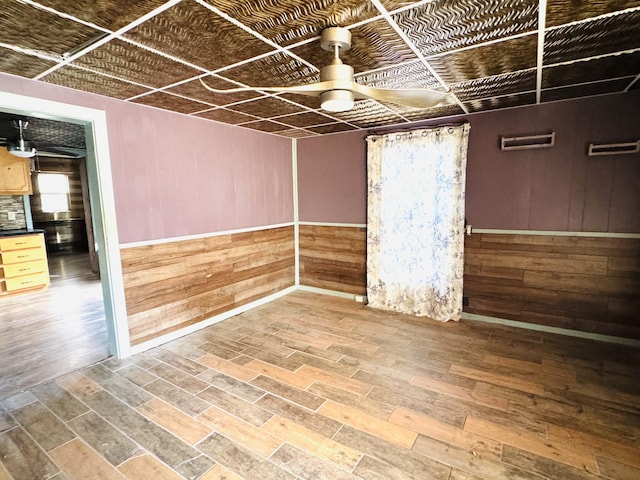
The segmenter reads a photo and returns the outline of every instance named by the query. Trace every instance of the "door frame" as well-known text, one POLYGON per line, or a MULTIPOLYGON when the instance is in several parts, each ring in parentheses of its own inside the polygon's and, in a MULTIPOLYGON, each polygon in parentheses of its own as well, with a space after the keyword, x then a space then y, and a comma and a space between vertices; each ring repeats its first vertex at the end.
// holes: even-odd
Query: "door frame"
POLYGON ((86 161, 92 216, 100 270, 107 328, 109 353, 119 358, 129 357, 131 352, 118 233, 108 138, 108 131, 105 111, 15 94, 0 92, 0 110, 5 112, 67 122, 84 126, 87 151, 86 161))

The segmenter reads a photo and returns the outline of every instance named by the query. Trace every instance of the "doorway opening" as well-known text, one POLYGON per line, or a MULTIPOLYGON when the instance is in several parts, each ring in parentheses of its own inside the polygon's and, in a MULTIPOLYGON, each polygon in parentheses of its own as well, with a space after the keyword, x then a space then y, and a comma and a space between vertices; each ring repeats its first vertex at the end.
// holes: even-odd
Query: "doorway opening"
MULTIPOLYGON (((100 271, 100 279, 90 287, 84 282, 87 289, 83 296, 89 299, 102 298, 102 302, 93 302, 87 309, 103 308, 104 320, 103 345, 107 354, 122 358, 130 356, 130 347, 116 222, 108 144, 106 116, 104 111, 0 92, 0 111, 18 115, 26 115, 45 119, 72 123, 83 127, 86 144, 86 192, 88 202, 91 206, 90 221, 92 225, 93 242, 96 261, 93 269, 100 271)), ((78 276, 76 272, 91 264, 88 249, 84 256, 71 257, 51 266, 53 274, 59 277, 52 277, 52 287, 56 287, 55 283, 77 283, 74 290, 78 291, 79 279, 90 280, 86 274, 78 276)), ((63 321, 53 328, 63 333, 70 333, 82 327, 75 324, 67 324, 63 321)), ((17 305, 12 311, 22 318, 28 318, 28 304, 17 305)), ((68 351, 68 359, 79 353, 68 351)), ((47 294, 55 294, 55 288, 49 288, 47 294)), ((3 308, 2 317, 7 316, 8 310, 3 308)), ((25 337, 17 340, 25 342, 30 339, 25 337)), ((52 298, 53 305, 61 299, 52 298)), ((25 208, 30 208, 29 202, 25 202, 25 208)), ((51 360, 43 357, 45 363, 51 360)), ((43 335, 52 332, 39 332, 43 335)), ((63 348, 63 343, 57 342, 63 348)))

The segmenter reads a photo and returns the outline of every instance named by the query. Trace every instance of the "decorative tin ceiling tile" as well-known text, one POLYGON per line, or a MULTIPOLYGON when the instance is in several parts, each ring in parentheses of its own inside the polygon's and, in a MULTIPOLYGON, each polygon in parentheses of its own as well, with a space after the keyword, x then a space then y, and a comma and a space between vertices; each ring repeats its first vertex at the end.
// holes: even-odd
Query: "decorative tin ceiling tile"
POLYGON ((272 50, 270 46, 208 9, 194 2, 182 2, 165 11, 127 32, 126 37, 175 57, 182 59, 207 70, 213 70, 260 55, 272 50))
POLYGON ((383 105, 407 119, 423 118, 432 118, 431 112, 445 112, 450 110, 452 105, 460 108, 452 95, 446 97, 441 103, 433 107, 427 109, 423 108, 418 108, 385 102, 381 102, 383 105))
POLYGON ((76 64, 96 71, 113 75, 120 78, 155 87, 162 87, 190 77, 195 76, 201 72, 186 66, 118 39, 111 41, 76 60, 76 64))
POLYGON ((581 61, 565 65, 556 66, 543 69, 542 88, 547 88, 571 85, 637 75, 640 62, 640 52, 630 53, 631 54, 614 55, 587 61, 581 61))
POLYGON ((500 96, 522 92, 535 91, 536 87, 536 69, 529 70, 482 78, 452 85, 451 89, 462 102, 474 99, 481 99, 500 96))
POLYGON ((284 2, 280 0, 204 0, 270 40, 281 45, 289 45, 318 35, 323 28, 330 26, 347 26, 373 17, 379 14, 377 10, 369 1, 353 0, 330 1, 324 0, 288 0, 284 2))
POLYGON ((163 92, 155 92, 136 99, 132 102, 172 111, 186 114, 198 112, 212 107, 211 106, 200 102, 190 100, 163 92))
MULTIPOLYGON (((244 92, 224 94, 215 93, 208 90, 203 87, 199 80, 195 80, 167 89, 168 92, 175 93, 194 99, 217 105, 225 105, 235 103, 253 98, 261 97, 261 94, 254 92, 244 92)), ((237 85, 222 79, 216 76, 208 76, 203 78, 207 85, 217 89, 229 89, 238 87, 237 85)))
POLYGON ((382 105, 372 100, 361 100, 356 102, 354 107, 351 111, 334 113, 335 117, 341 120, 362 128, 366 128, 378 125, 386 125, 400 123, 405 123, 404 119, 382 105))
POLYGON ((56 64, 56 62, 46 60, 33 56, 19 53, 12 50, 0 47, 0 71, 11 74, 29 78, 32 78, 45 71, 56 64))
POLYGON ((67 122, 57 121, 32 117, 29 120, 28 133, 29 131, 29 138, 36 142, 54 144, 74 148, 86 148, 84 126, 67 122))
POLYGON ((317 136, 317 134, 305 130, 299 129, 290 129, 292 130, 279 131, 276 135, 289 138, 302 138, 314 136, 317 136))
POLYGON ((107 1, 101 0, 97 1, 75 0, 38 0, 38 3, 83 20, 95 24, 112 31, 115 31, 127 25, 133 21, 165 3, 166 0, 111 0, 107 1))
POLYGON ((250 86, 291 86, 314 82, 319 80, 319 76, 317 72, 290 56, 282 53, 276 53, 276 54, 265 57, 225 71, 220 74, 221 76, 244 84, 250 86))
POLYGON ((538 1, 530 0, 515 1, 507 0, 486 1, 482 0, 467 0, 465 1, 433 1, 412 9, 393 15, 393 18, 419 49, 423 55, 427 56, 485 42, 537 30, 538 1))
POLYGON ((71 66, 66 66, 47 75, 42 80, 49 83, 120 99, 125 99, 143 93, 149 89, 131 83, 91 72, 71 66))
POLYGON ((222 108, 199 113, 196 116, 225 123, 233 124, 237 124, 244 123, 256 120, 254 117, 222 108))
POLYGON ((44 147, 49 147, 53 145, 62 147, 79 148, 86 148, 84 132, 84 126, 77 124, 34 117, 0 112, 0 137, 5 138, 14 138, 19 133, 11 122, 13 120, 21 119, 29 122, 28 126, 24 133, 25 139, 35 142, 37 146, 44 147))
POLYGON ((314 110, 320 109, 321 104, 320 97, 316 97, 297 94, 279 94, 278 97, 284 98, 293 102, 297 104, 305 106, 314 110))
POLYGON ((633 77, 626 77, 628 78, 586 84, 582 85, 577 85, 561 88, 557 88, 546 90, 542 90, 541 95, 542 102, 547 102, 566 99, 611 93, 616 93, 623 92, 633 79, 633 77))
POLYGON ((307 112, 291 115, 275 118, 278 122, 297 127, 306 127, 310 126, 326 124, 334 121, 333 119, 320 114, 315 112, 307 112))
MULTIPOLYGON (((390 25, 384 20, 378 20, 352 29, 352 44, 351 49, 341 54, 343 62, 352 66, 356 73, 415 60, 416 56, 390 25)), ((333 54, 322 49, 318 40, 293 49, 292 52, 307 61, 320 68, 330 63, 333 54)))
MULTIPOLYGON (((270 123, 284 123, 280 134, 291 138, 353 127, 341 123, 324 126, 316 123, 343 118, 363 128, 462 113, 457 103, 426 110, 359 100, 354 111, 336 114, 321 111, 319 98, 285 93, 274 98, 258 92, 218 94, 205 90, 195 78, 211 67, 219 70, 220 75, 207 77, 207 82, 215 87, 300 85, 320 80, 317 69, 283 52, 271 52, 272 45, 259 39, 262 35, 284 46, 298 45, 294 50, 314 65, 325 66, 332 56, 320 48, 317 37, 325 26, 351 26, 354 46, 343 55, 344 61, 356 67, 358 83, 385 88, 440 88, 433 76, 368 0, 185 0, 167 3, 163 0, 37 0, 41 4, 72 16, 67 18, 34 6, 35 2, 11 0, 0 11, 0 42, 17 47, 14 51, 0 47, 0 71, 30 77, 41 74, 70 52, 77 52, 106 35, 105 30, 116 31, 136 20, 136 26, 124 33, 125 39, 115 39, 42 79, 47 82, 122 99, 134 97, 153 87, 164 90, 136 101, 181 112, 192 112, 202 104, 230 107, 206 109, 197 116, 234 124, 255 123, 254 128, 276 128, 256 119, 282 117, 270 123), (227 14, 256 31, 255 36, 226 18, 227 14), (158 13, 137 26, 137 21, 156 8, 158 13), (74 17, 98 26, 94 29, 75 21, 74 17), (35 55, 23 56, 18 49, 32 50, 35 55), (50 55, 51 61, 41 60, 35 53, 50 55), (151 46, 167 55, 148 52, 151 46), (269 55, 262 59, 248 61, 257 55, 269 55), (185 62, 201 66, 195 69, 185 66, 185 62), (133 40, 148 47, 142 48, 132 44, 133 40), (248 63, 229 68, 240 60, 248 63), (171 61, 171 55, 184 61, 171 61)), ((529 103, 534 88, 537 53, 537 0, 438 0, 414 2, 407 0, 381 0, 384 6, 461 100, 474 111, 529 103), (502 41, 505 37, 523 34, 527 35, 502 41)), ((544 65, 544 101, 617 91, 621 84, 630 85, 640 70, 640 52, 624 53, 640 47, 640 0, 549 0, 547 8, 544 65), (604 56, 589 62, 585 58, 604 56)))
POLYGON ((421 2, 406 0, 381 0, 382 4, 388 12, 389 12, 418 3, 423 3, 421 2))
POLYGON ((261 120, 253 122, 243 124, 239 126, 243 127, 270 133, 278 132, 288 130, 290 130, 290 127, 285 125, 280 124, 266 120, 261 120))
POLYGON ((370 73, 363 74, 356 77, 357 82, 364 85, 382 88, 437 88, 442 86, 421 61, 415 61, 387 68, 370 73))
POLYGON ((353 130, 355 130, 355 127, 348 125, 344 123, 335 123, 319 126, 305 128, 308 130, 320 134, 325 134, 343 132, 353 130))
POLYGON ((3 2, 0 12, 0 42, 42 52, 52 56, 60 56, 75 49, 95 38, 104 35, 100 31, 20 2, 3 2))
POLYGON ((234 105, 228 107, 229 109, 263 118, 268 118, 301 112, 303 109, 295 106, 287 102, 274 97, 268 97, 254 100, 234 105))
POLYGON ((640 0, 625 0, 587 1, 583 0, 579 1, 555 0, 548 0, 546 16, 546 26, 549 27, 582 20, 626 9, 640 6, 640 0))
POLYGON ((504 74, 515 71, 525 70, 536 66, 537 34, 526 36, 493 44, 429 58, 427 60, 443 79, 446 83, 459 83, 475 79, 504 74))
POLYGON ((518 106, 531 105, 536 103, 536 94, 533 92, 529 93, 525 93, 517 95, 510 95, 494 98, 488 98, 470 101, 465 103, 465 105, 470 112, 474 112, 505 108, 518 106))
POLYGON ((403 117, 412 122, 416 121, 457 115, 465 113, 457 103, 455 104, 449 104, 437 106, 430 109, 415 109, 411 111, 406 111, 402 112, 403 117))
POLYGON ((593 56, 603 55, 619 51, 634 49, 640 47, 640 10, 628 14, 620 15, 568 26, 548 31, 545 35, 544 64, 548 65, 593 56))

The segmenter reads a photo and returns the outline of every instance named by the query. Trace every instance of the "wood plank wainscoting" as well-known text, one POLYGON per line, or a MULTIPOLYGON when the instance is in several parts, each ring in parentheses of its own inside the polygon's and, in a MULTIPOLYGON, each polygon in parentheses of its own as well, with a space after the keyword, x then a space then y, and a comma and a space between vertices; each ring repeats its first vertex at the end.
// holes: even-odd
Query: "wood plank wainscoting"
MULTIPOLYGON (((627 338, 640 338, 640 323, 637 313, 640 309, 640 238, 628 238, 519 234, 476 233, 465 237, 465 262, 464 295, 469 297, 469 306, 464 308, 464 312, 526 323, 627 338)), ((299 232, 300 252, 300 284, 366 296, 366 228, 300 224, 299 232)))
POLYGON ((469 306, 465 308, 465 312, 535 324, 627 338, 640 338, 640 239, 630 238, 512 234, 475 233, 465 237, 465 264, 464 295, 469 298, 469 306))
POLYGON ((293 225, 247 232, 226 234, 194 239, 123 248, 121 254, 131 344, 135 345, 199 322, 285 289, 295 284, 294 231, 293 225))
POLYGON ((319 288, 360 295, 366 295, 366 228, 357 226, 311 225, 299 224, 299 256, 300 284, 319 288))

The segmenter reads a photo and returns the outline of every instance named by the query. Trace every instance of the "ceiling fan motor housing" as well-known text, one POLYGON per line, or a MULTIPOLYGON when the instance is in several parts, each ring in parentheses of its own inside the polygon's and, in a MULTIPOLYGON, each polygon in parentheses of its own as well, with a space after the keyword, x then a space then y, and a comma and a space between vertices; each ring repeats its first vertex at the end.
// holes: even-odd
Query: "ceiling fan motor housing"
POLYGON ((321 48, 327 51, 334 53, 334 57, 330 63, 321 69, 320 74, 320 81, 337 81, 354 82, 354 71, 353 67, 346 65, 340 60, 339 53, 350 49, 351 45, 351 32, 347 29, 339 27, 330 27, 324 29, 321 34, 321 48))
POLYGON ((335 59, 328 65, 321 68, 320 75, 320 81, 337 81, 354 82, 354 69, 349 65, 344 65, 339 59, 335 59))
POLYGON ((349 50, 351 46, 351 33, 348 29, 340 27, 329 27, 322 30, 320 44, 322 49, 327 51, 334 52, 336 46, 343 51, 349 50))

